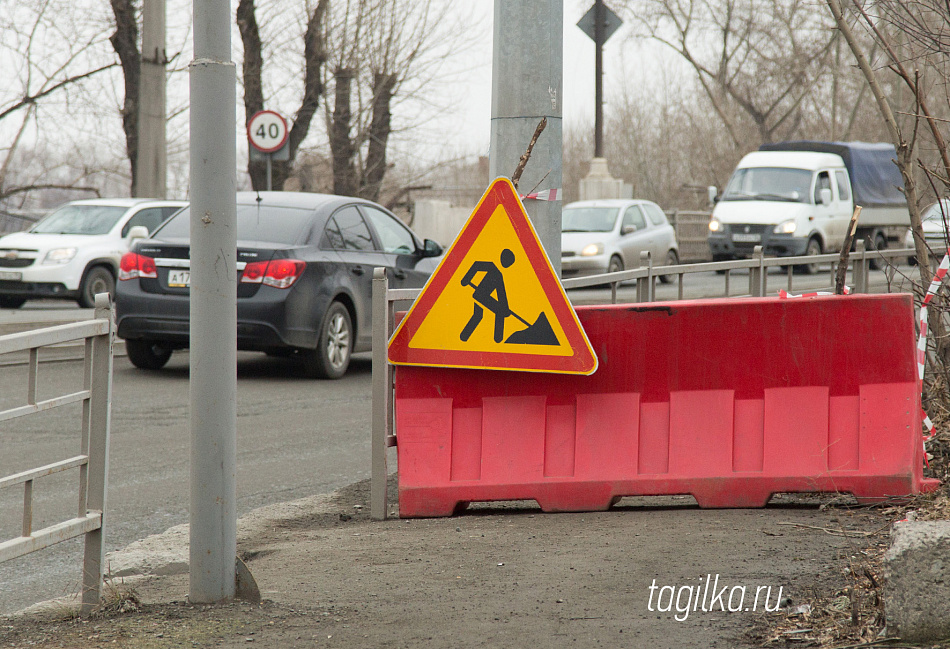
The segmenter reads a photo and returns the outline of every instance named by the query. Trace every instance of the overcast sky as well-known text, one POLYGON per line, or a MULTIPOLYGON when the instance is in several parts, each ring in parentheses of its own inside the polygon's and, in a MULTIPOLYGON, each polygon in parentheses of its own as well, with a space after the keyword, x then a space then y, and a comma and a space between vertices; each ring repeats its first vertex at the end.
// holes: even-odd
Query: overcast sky
MULTIPOLYGON (((594 105, 594 42, 575 25, 593 4, 593 0, 565 0, 563 22, 564 73, 563 82, 563 124, 593 123, 594 105)), ((487 34, 481 46, 472 53, 473 60, 481 62, 468 79, 459 83, 468 89, 464 94, 472 99, 459 106, 457 115, 466 126, 457 133, 459 148, 487 154, 490 129, 492 53, 492 20, 494 0, 475 0, 487 34)), ((623 62, 636 55, 637 46, 628 40, 629 27, 625 25, 607 43, 604 50, 605 82, 605 98, 619 91, 624 68, 623 62)))

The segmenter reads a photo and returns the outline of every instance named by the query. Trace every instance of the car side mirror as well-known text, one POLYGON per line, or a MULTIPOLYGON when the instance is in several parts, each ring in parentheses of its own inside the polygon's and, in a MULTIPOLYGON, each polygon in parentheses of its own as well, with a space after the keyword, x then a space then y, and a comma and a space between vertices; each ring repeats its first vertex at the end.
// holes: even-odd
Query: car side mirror
POLYGON ((707 186, 707 192, 708 200, 709 204, 714 204, 718 202, 718 190, 716 186, 707 186))
POLYGON ((622 226, 621 233, 623 235, 630 234, 637 231, 637 225, 626 225, 622 226))
POLYGON ((829 205, 832 200, 832 193, 830 188, 822 188, 819 193, 819 197, 821 205, 829 205))
POLYGON ((141 239, 145 239, 149 237, 149 230, 144 226, 132 226, 126 236, 126 240, 129 247, 131 248, 135 241, 141 239))
POLYGON ((442 254, 443 250, 440 244, 433 240, 429 239, 425 239, 423 246, 422 255, 424 257, 436 257, 442 254))

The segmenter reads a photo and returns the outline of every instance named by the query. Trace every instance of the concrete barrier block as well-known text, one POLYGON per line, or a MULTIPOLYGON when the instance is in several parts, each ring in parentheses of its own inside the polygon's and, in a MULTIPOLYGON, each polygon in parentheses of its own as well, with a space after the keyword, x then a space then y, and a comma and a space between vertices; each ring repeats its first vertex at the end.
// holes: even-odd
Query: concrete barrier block
POLYGON ((885 610, 889 634, 898 635, 903 640, 913 642, 930 642, 950 638, 950 521, 909 522, 896 523, 891 530, 892 545, 885 555, 886 596, 885 610))

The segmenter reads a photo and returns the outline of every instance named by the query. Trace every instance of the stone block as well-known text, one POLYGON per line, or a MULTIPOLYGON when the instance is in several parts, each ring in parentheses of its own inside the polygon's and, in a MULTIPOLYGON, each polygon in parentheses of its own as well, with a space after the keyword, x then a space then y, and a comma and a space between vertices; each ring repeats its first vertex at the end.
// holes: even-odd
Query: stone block
POLYGON ((889 634, 898 635, 902 640, 912 642, 931 642, 950 638, 950 521, 909 521, 895 524, 891 531, 891 546, 885 555, 885 611, 889 634))

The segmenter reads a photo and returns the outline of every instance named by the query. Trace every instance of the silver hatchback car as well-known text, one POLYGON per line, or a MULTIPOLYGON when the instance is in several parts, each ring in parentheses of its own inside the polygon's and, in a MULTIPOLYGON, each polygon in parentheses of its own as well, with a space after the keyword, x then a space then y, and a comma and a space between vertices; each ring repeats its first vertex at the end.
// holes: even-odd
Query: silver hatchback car
MULTIPOLYGON (((564 207, 562 214, 562 274, 564 278, 613 272, 639 266, 640 252, 649 251, 656 266, 677 264, 679 259, 675 231, 660 208, 655 203, 644 200, 622 199, 605 199, 570 203, 564 207)), ((672 281, 673 276, 660 276, 661 281, 672 281)))

